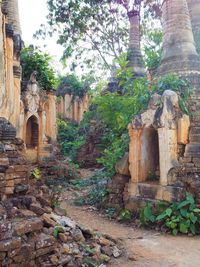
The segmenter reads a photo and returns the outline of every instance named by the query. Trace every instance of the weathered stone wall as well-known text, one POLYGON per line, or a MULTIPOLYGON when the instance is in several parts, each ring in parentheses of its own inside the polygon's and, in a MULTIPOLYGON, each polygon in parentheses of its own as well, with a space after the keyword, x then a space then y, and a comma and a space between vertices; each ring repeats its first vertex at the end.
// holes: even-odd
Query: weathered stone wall
MULTIPOLYGON (((57 134, 56 121, 56 96, 51 92, 44 92, 38 88, 36 80, 31 84, 30 80, 28 84, 30 90, 29 94, 26 94, 26 99, 24 99, 24 93, 21 93, 21 77, 20 54, 22 43, 20 35, 21 33, 18 10, 18 0, 10 0, 8 1, 4 0, 2 3, 3 14, 0 10, 0 33, 0 111, 0 117, 4 117, 6 119, 15 127, 17 136, 18 137, 25 141, 25 145, 26 147, 27 133, 27 124, 30 117, 33 116, 37 117, 38 131, 37 144, 34 149, 28 151, 27 155, 29 159, 34 160, 44 157, 49 156, 52 150, 52 143, 55 143, 57 134)), ((34 133, 30 131, 30 135, 34 135, 36 131, 33 129, 34 133)))
POLYGON ((71 95, 67 94, 63 95, 65 96, 59 96, 57 103, 57 113, 62 117, 66 119, 72 120, 78 122, 78 123, 82 120, 84 112, 87 111, 88 107, 89 107, 90 99, 89 95, 85 95, 85 96, 81 98, 79 97, 75 97, 71 95))
POLYGON ((200 55, 200 15, 199 17, 200 11, 200 2, 195 0, 187 0, 188 5, 191 19, 193 34, 194 34, 194 38, 196 46, 197 51, 200 55))
POLYGON ((1 11, 0 12, 0 26, 1 24, 0 31, 0 116, 2 115, 1 113, 3 113, 3 107, 5 107, 6 84, 5 82, 6 78, 5 60, 5 52, 4 48, 5 42, 5 18, 1 11))
POLYGON ((36 79, 34 82, 30 80, 28 83, 26 90, 23 91, 22 95, 22 99, 20 109, 20 115, 19 117, 20 121, 19 134, 20 138, 25 141, 25 145, 27 158, 32 161, 36 161, 39 159, 50 156, 50 155, 53 150, 53 146, 56 142, 57 133, 56 118, 56 97, 54 92, 41 90, 37 84, 36 79))
MULTIPOLYGON (((12 12, 8 14, 7 9, 7 2, 3 0, 3 8, 5 2, 6 8, 3 9, 6 15, 0 11, 0 20, 1 24, 0 35, 0 60, 1 68, 0 73, 1 77, 0 104, 0 116, 8 119, 18 130, 19 126, 20 101, 20 96, 21 88, 20 90, 21 74, 21 70, 19 62, 19 52, 21 48, 21 39, 19 35, 20 29, 17 25, 15 26, 14 21, 11 22, 11 18, 12 12)), ((8 2, 11 3, 12 1, 8 2)))
POLYGON ((16 139, 16 131, 14 127, 6 120, 4 118, 0 118, 0 199, 6 198, 8 195, 12 195, 15 193, 23 192, 28 190, 28 167, 25 159, 22 153, 24 146, 22 140, 16 139))
POLYGON ((163 50, 161 62, 158 71, 159 76, 164 75, 171 73, 175 73, 182 76, 187 75, 191 73, 199 73, 199 65, 200 67, 199 57, 197 53, 195 45, 194 38, 192 31, 191 21, 189 12, 187 2, 186 0, 167 0, 163 2, 162 9, 163 29, 164 33, 163 44, 163 50))

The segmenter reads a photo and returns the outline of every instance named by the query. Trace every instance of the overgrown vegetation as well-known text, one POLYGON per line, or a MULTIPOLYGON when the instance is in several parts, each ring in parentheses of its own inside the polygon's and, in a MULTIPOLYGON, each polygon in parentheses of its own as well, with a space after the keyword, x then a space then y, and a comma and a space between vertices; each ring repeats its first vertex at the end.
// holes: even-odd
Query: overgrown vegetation
POLYGON ((150 86, 148 80, 144 78, 133 79, 133 69, 128 67, 127 54, 122 54, 118 61, 117 60, 118 67, 116 71, 119 90, 113 93, 108 91, 98 94, 94 97, 89 111, 85 115, 84 119, 80 125, 59 120, 58 122, 59 130, 59 138, 62 150, 64 154, 75 160, 77 151, 86 141, 86 137, 90 126, 90 119, 96 120, 103 129, 103 133, 101 139, 101 156, 96 160, 104 167, 109 177, 112 177, 115 173, 115 166, 117 161, 121 158, 128 149, 129 140, 127 127, 134 115, 142 112, 146 109, 151 96, 155 93, 161 94, 166 90, 174 90, 179 96, 179 103, 182 110, 185 114, 190 114, 186 103, 191 91, 191 89, 188 82, 172 74, 168 75, 157 80, 150 86))
POLYGON ((57 91, 58 95, 62 95, 69 94, 75 96, 83 97, 90 89, 90 85, 91 81, 89 79, 81 80, 74 74, 71 74, 60 78, 58 82, 58 86, 57 91))
POLYGON ((80 190, 87 187, 90 187, 89 191, 87 195, 87 196, 77 198, 75 201, 76 206, 77 205, 92 205, 96 206, 100 208, 102 203, 106 198, 109 192, 107 188, 108 177, 106 172, 102 169, 100 169, 91 177, 87 179, 76 180, 72 180, 71 183, 75 188, 80 190))
POLYGON ((162 51, 162 42, 163 34, 161 30, 159 29, 151 30, 144 28, 143 31, 143 40, 144 44, 143 48, 144 54, 144 58, 145 64, 147 68, 150 72, 155 72, 158 67, 160 63, 162 51))
POLYGON ((170 74, 163 77, 159 78, 157 82, 153 85, 153 92, 155 92, 161 95, 166 90, 170 90, 174 91, 178 94, 179 98, 179 105, 182 111, 183 112, 188 115, 191 115, 191 113, 187 104, 187 101, 189 97, 191 94, 192 90, 191 86, 187 80, 182 79, 177 76, 173 74, 170 74))
POLYGON ((155 207, 152 203, 147 203, 145 207, 141 210, 140 215, 140 219, 141 223, 145 226, 149 226, 153 227, 158 226, 166 229, 174 235, 176 235, 179 233, 187 234, 191 233, 191 234, 195 235, 200 233, 200 209, 196 207, 194 198, 191 194, 187 194, 186 199, 178 203, 173 203, 168 205, 161 203, 155 207))
POLYGON ((52 67, 51 66, 52 58, 46 53, 42 52, 38 49, 37 49, 32 46, 28 46, 30 47, 25 47, 21 52, 20 57, 22 69, 22 80, 25 81, 29 81, 31 75, 33 71, 37 71, 37 81, 40 87, 45 90, 55 89, 57 84, 57 81, 55 73, 52 67))
POLYGON ((80 147, 82 145, 85 143, 86 133, 83 133, 83 135, 79 135, 79 130, 80 126, 76 123, 74 122, 70 122, 60 119, 57 120, 58 128, 58 140, 61 148, 61 152, 66 156, 70 157, 73 160, 75 160, 76 155, 77 151, 80 147))

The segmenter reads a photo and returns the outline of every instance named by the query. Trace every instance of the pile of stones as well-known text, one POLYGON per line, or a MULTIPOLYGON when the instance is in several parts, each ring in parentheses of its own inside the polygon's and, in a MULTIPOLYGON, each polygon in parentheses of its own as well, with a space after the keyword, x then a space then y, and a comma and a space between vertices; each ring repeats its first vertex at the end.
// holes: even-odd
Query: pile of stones
MULTIPOLYGON (((121 257, 122 251, 118 246, 117 242, 111 238, 89 230, 83 229, 67 216, 65 211, 59 208, 53 209, 53 201, 50 188, 38 177, 30 179, 30 167, 23 155, 23 141, 16 138, 16 132, 13 126, 7 121, 0 118, 0 266, 13 267, 51 267, 55 266, 78 267, 92 267, 97 266, 106 267, 112 258, 121 257)), ((53 171, 49 164, 47 172, 53 176, 55 175, 59 168, 53 171)), ((45 175, 45 166, 43 166, 43 174, 45 175)))
POLYGON ((40 266, 47 267, 60 266, 75 267, 106 266, 114 258, 121 257, 122 250, 117 242, 110 237, 87 229, 82 228, 71 219, 65 215, 65 211, 60 208, 52 209, 49 197, 48 187, 40 182, 36 182, 36 186, 32 185, 28 195, 14 197, 0 202, 0 265, 3 266, 18 267, 16 266, 27 267, 40 266))
POLYGON ((28 183, 29 171, 29 167, 24 157, 22 152, 24 148, 23 141, 15 138, 16 136, 16 130, 9 122, 2 118, 0 118, 0 199, 4 199, 16 193, 24 193, 29 189, 28 183))

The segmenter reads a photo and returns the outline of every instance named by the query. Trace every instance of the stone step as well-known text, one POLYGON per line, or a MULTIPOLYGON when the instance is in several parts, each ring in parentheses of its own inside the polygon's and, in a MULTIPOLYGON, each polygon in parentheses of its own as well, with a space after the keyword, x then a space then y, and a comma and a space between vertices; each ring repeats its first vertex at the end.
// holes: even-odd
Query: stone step
POLYGON ((189 143, 193 143, 192 144, 196 143, 196 144, 200 143, 200 134, 190 134, 189 137, 189 143))
POLYGON ((190 130, 190 134, 200 134, 200 126, 193 126, 190 130))
POLYGON ((184 157, 194 157, 199 158, 200 156, 200 143, 197 143, 193 144, 188 144, 186 145, 184 157))
POLYGON ((159 184, 147 183, 138 183, 138 188, 139 196, 143 198, 156 199, 157 193, 160 188, 160 185, 159 184))
POLYGON ((163 186, 156 184, 140 183, 136 185, 138 188, 139 194, 135 195, 129 195, 125 202, 125 207, 131 211, 135 211, 143 207, 148 203, 157 204, 161 202, 159 201, 170 202, 178 202, 183 199, 184 195, 184 191, 182 187, 172 186, 163 186))
POLYGON ((146 183, 138 183, 138 191, 139 195, 138 196, 142 198, 167 201, 178 201, 180 198, 183 190, 181 187, 175 186, 161 186, 160 184, 146 183))

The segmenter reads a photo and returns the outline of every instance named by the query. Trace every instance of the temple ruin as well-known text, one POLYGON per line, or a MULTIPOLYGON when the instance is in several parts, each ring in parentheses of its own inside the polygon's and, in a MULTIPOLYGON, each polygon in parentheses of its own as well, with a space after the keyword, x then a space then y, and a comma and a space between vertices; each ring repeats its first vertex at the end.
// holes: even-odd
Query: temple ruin
POLYGON ((198 179, 200 171, 199 167, 200 157, 199 120, 199 97, 200 75, 200 58, 197 52, 193 35, 199 22, 199 3, 195 3, 196 9, 193 5, 194 1, 178 0, 164 0, 162 7, 162 13, 164 36, 162 60, 157 75, 162 76, 169 74, 176 74, 188 80, 193 88, 192 94, 188 100, 188 105, 192 114, 190 117, 182 112, 179 106, 178 96, 175 92, 168 90, 164 92, 162 96, 154 95, 150 101, 147 111, 134 117, 128 128, 130 137, 129 154, 129 167, 131 178, 125 189, 124 196, 124 201, 127 208, 134 209, 147 200, 180 201, 183 197, 186 189, 194 194, 197 198, 197 202, 200 202, 200 197, 198 189, 199 181, 198 179), (190 14, 189 12, 188 3, 190 8, 190 14))
POLYGON ((61 93, 61 91, 58 95, 57 104, 57 114, 62 118, 73 121, 79 123, 83 118, 84 113, 87 111, 90 103, 90 96, 87 94, 86 93, 83 97, 75 96, 69 94, 61 93))
POLYGON ((26 88, 22 90, 21 83, 21 78, 20 53, 23 43, 21 39, 21 33, 18 10, 18 2, 14 0, 2 2, 2 13, 0 10, 0 22, 2 26, 1 28, 0 39, 0 62, 1 66, 0 73, 1 80, 0 89, 0 116, 8 120, 16 130, 16 137, 23 139, 25 146, 25 154, 27 158, 32 161, 36 161, 42 158, 49 156, 52 150, 52 146, 56 139, 56 96, 51 90, 47 91, 41 90, 38 85, 36 79, 36 73, 33 72, 27 84, 26 88))

